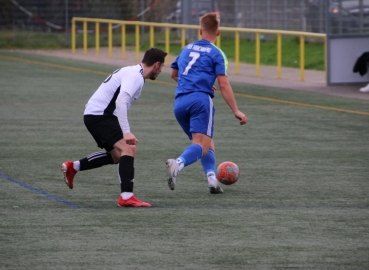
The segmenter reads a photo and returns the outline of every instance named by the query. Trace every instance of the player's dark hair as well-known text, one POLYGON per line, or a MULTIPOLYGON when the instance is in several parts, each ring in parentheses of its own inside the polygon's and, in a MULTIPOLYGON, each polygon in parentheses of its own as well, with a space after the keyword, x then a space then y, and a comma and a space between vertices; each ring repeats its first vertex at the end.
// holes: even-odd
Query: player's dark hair
POLYGON ((165 58, 167 55, 167 53, 157 48, 149 48, 145 53, 142 62, 143 63, 148 66, 152 66, 153 65, 157 62, 164 63, 165 59, 165 58))

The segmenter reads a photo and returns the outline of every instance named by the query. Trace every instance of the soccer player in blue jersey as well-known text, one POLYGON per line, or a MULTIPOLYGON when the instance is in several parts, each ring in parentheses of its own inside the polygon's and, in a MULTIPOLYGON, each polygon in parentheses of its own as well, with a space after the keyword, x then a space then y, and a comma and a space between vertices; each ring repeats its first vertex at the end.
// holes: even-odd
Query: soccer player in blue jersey
POLYGON ((214 45, 216 38, 220 33, 219 26, 220 22, 217 13, 206 13, 200 20, 200 32, 202 39, 189 44, 184 47, 180 54, 171 65, 172 70, 171 77, 177 82, 177 86, 175 94, 174 113, 177 120, 184 131, 192 142, 177 159, 168 159, 166 162, 169 174, 168 183, 170 189, 174 190, 178 174, 183 168, 195 162, 200 159, 204 171, 207 177, 209 190, 211 194, 220 194, 224 191, 219 187, 218 182, 215 176, 215 170, 216 162, 214 141, 212 141, 214 121, 214 115, 215 111, 212 100, 215 90, 214 83, 217 78, 222 96, 235 115, 241 125, 247 124, 247 116, 239 110, 236 103, 231 85, 228 80, 227 73, 228 60, 222 50, 214 45))

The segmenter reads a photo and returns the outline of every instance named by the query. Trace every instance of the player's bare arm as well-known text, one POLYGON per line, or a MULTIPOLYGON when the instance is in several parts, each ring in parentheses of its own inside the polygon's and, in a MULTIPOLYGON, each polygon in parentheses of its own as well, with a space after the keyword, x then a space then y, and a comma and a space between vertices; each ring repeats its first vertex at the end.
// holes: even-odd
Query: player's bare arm
POLYGON ((171 69, 171 78, 177 82, 178 82, 178 70, 176 69, 171 69))
POLYGON ((223 98, 226 102, 233 112, 235 116, 239 121, 240 125, 243 125, 247 123, 247 116, 238 109, 237 105, 232 88, 230 84, 227 76, 223 75, 218 75, 217 78, 220 90, 223 98))

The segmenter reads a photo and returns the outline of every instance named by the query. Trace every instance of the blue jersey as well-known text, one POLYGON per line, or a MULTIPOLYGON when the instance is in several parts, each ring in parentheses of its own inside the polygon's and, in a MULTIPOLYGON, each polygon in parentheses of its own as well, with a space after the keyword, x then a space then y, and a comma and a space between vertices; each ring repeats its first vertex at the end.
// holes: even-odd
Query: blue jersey
POLYGON ((175 97, 179 95, 195 92, 204 92, 214 98, 214 94, 212 88, 216 79, 217 75, 227 75, 228 61, 222 50, 210 42, 204 39, 196 41, 185 46, 175 61, 171 64, 171 68, 178 70, 178 82, 176 90, 175 97))

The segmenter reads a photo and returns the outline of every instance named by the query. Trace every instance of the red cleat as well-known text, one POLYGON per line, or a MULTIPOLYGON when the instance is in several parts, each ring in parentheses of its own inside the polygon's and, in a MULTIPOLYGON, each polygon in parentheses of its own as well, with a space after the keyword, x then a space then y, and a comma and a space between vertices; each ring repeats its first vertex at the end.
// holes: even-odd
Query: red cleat
POLYGON ((151 207, 151 204, 141 201, 140 200, 133 196, 126 200, 123 199, 122 196, 120 196, 117 203, 118 203, 118 206, 123 207, 151 207))
POLYGON ((66 183, 70 189, 73 189, 73 183, 74 177, 77 172, 74 168, 73 165, 73 161, 65 161, 61 166, 61 171, 63 172, 64 178, 64 179, 66 183))

